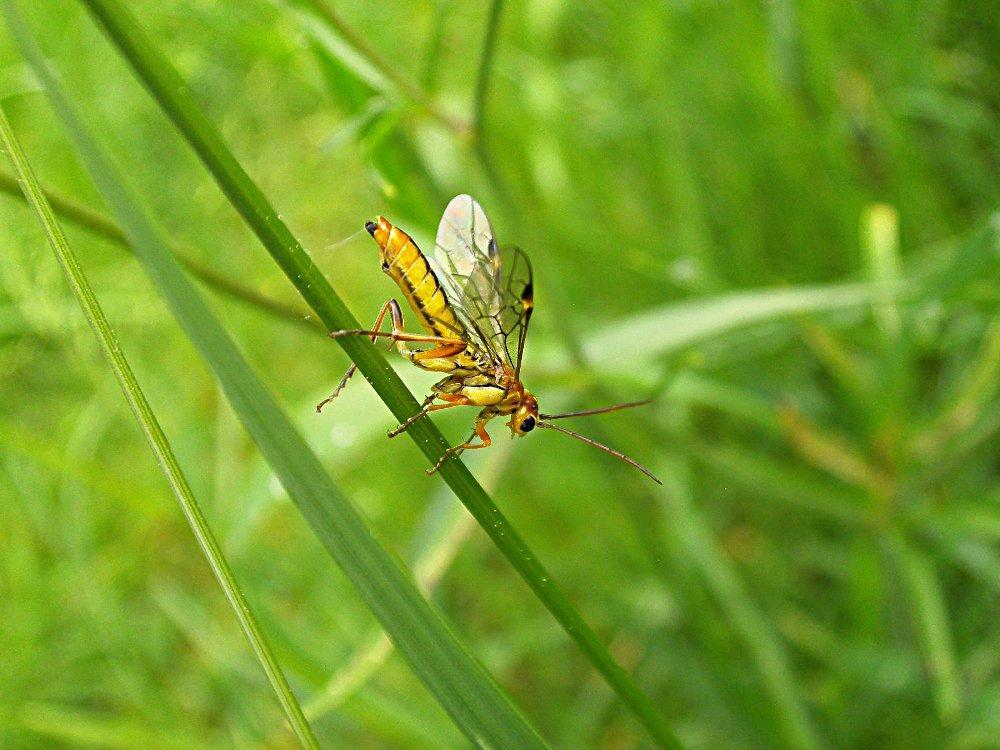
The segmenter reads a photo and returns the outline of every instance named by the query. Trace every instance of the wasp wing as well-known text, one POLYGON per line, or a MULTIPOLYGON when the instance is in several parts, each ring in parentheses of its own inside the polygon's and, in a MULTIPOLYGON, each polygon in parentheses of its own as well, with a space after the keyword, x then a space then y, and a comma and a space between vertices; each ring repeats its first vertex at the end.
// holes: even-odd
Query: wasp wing
POLYGON ((515 377, 519 379, 520 370, 529 322, 533 309, 533 276, 531 266, 527 256, 518 246, 500 248, 499 255, 502 272, 501 276, 500 307, 493 317, 503 334, 504 347, 509 365, 514 369, 515 377))
POLYGON ((440 274, 440 280, 457 316, 466 328, 470 344, 488 355, 495 364, 508 366, 518 374, 528 322, 532 307, 532 276, 530 264, 522 251, 516 248, 499 249, 487 217, 481 206, 470 195, 460 195, 452 199, 444 212, 437 234, 435 258, 440 274))

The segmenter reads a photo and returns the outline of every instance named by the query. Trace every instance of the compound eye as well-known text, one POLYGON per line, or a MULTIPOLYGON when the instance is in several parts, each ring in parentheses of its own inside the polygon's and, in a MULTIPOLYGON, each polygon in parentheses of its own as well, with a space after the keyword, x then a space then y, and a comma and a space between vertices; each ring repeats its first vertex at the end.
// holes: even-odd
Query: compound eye
POLYGON ((534 417, 529 416, 521 422, 520 431, 525 433, 530 431, 534 428, 536 423, 534 417))
POLYGON ((390 265, 387 261, 383 260, 381 266, 381 267, 384 272, 388 272, 390 269, 390 265))

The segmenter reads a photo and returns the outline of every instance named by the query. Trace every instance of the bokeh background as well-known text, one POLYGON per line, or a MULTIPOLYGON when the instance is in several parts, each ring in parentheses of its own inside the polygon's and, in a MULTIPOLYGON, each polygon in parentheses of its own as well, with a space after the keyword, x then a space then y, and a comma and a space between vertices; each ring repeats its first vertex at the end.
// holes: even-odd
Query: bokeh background
MULTIPOLYGON (((574 427, 631 453, 665 479, 663 488, 593 449, 549 432, 511 443, 497 423, 498 446, 467 461, 584 615, 691 747, 990 748, 1000 736, 999 240, 1000 16, 995 3, 967 0, 832 2, 397 2, 140 0, 128 4, 357 317, 367 321, 394 290, 381 272, 363 221, 382 213, 427 243, 450 196, 472 192, 489 212, 499 240, 523 246, 535 264, 536 308, 523 375, 548 412, 651 397, 647 409, 582 420, 574 427), (480 77, 489 28, 495 49, 480 77)), ((5 747, 293 747, 278 707, 196 545, 4 160, 0 204, 0 742, 5 747)), ((313 411, 349 364, 78 2, 20 3, 46 53, 179 253, 277 304, 270 309, 204 284, 216 312, 350 498, 389 547, 415 566, 433 599, 542 734, 558 747, 634 748, 649 741, 562 631, 406 439, 384 439, 394 419, 360 377, 321 417, 313 411)), ((139 266, 121 244, 65 215, 62 221, 263 627, 326 747, 466 747, 466 741, 400 658, 382 643, 373 617, 301 519, 139 266)), ((93 212, 108 212, 6 30, 0 33, 0 96, 46 187, 93 212)), ((436 419, 452 440, 465 435, 472 413, 436 419)), ((399 369, 418 396, 434 377, 399 369)))

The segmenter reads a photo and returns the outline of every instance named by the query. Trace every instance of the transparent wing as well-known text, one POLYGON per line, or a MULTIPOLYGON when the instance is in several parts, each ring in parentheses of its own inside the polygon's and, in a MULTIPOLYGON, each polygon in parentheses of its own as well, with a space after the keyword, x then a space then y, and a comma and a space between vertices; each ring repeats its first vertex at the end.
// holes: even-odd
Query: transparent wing
POLYGON ((466 328, 471 344, 489 355, 496 364, 509 366, 518 374, 532 303, 532 272, 527 257, 517 248, 498 248, 489 222, 481 206, 470 195, 461 195, 452 199, 445 211, 438 229, 435 257, 441 282, 456 314, 466 328))
POLYGON ((502 248, 499 253, 502 271, 501 286, 501 306, 494 316, 503 332, 503 340, 508 362, 515 372, 515 376, 519 378, 520 369, 528 327, 533 308, 533 276, 531 266, 527 256, 520 248, 512 246, 502 248))

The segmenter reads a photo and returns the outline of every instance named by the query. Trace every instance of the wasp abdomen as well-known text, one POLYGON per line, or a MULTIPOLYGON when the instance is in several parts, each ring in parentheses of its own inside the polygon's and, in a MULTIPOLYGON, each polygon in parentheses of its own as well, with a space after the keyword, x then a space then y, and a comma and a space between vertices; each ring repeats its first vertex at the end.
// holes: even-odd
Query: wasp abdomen
POLYGON ((425 330, 435 335, 448 338, 464 338, 464 328, 455 316, 436 276, 427 259, 406 232, 390 224, 384 217, 379 217, 378 222, 367 228, 379 245, 383 268, 397 283, 425 330))

